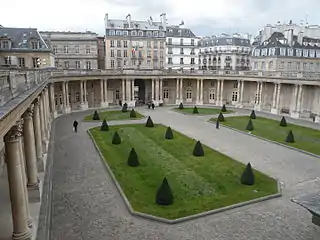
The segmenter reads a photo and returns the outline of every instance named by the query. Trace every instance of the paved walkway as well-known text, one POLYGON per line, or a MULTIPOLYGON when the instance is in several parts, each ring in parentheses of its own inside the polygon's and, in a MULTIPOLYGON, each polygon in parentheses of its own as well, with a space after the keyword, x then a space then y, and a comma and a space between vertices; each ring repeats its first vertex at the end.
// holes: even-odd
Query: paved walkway
POLYGON ((320 160, 289 149, 223 128, 216 130, 214 125, 204 121, 204 117, 199 117, 183 115, 164 108, 159 108, 154 111, 145 109, 140 109, 143 114, 150 115, 155 122, 169 125, 173 128, 201 141, 205 144, 218 150, 244 163, 251 162, 254 167, 272 176, 280 179, 284 187, 284 196, 280 198, 183 223, 174 225, 168 225, 130 216, 118 192, 104 168, 98 154, 86 133, 86 129, 95 125, 91 123, 81 123, 79 133, 74 133, 71 126, 74 119, 81 119, 85 113, 78 113, 62 117, 56 121, 56 129, 54 142, 52 222, 52 240, 102 239, 129 240, 156 239, 167 240, 187 240, 191 239, 200 240, 290 240, 318 240, 320 236, 320 229, 311 223, 311 215, 305 210, 290 201, 290 197, 305 191, 311 191, 319 186, 320 160))

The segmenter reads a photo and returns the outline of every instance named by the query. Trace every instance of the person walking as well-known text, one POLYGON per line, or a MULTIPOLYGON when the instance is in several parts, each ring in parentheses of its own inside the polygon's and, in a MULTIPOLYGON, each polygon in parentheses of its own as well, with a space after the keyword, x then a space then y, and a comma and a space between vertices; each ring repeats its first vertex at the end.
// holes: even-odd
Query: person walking
POLYGON ((77 133, 78 122, 75 120, 73 123, 73 127, 75 132, 77 133))
POLYGON ((219 120, 217 118, 216 125, 216 129, 219 129, 219 124, 220 126, 219 120))
POLYGON ((151 105, 151 106, 153 110, 155 109, 155 105, 153 101, 151 105))

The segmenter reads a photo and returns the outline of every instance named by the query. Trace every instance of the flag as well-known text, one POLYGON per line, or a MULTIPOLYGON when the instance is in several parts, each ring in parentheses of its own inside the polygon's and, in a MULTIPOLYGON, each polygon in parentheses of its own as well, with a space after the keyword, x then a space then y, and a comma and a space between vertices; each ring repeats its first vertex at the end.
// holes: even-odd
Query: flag
POLYGON ((138 50, 137 46, 133 46, 132 51, 132 53, 134 53, 138 50))

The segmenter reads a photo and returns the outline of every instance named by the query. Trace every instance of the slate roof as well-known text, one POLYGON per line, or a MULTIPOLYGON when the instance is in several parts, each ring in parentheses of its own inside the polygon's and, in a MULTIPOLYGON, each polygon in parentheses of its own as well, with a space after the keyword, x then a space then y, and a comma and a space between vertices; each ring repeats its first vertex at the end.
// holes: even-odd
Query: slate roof
MULTIPOLYGON (((128 29, 132 29, 151 30, 162 30, 163 28, 162 22, 156 22, 154 21, 151 23, 147 21, 135 20, 131 20, 131 23, 132 27, 128 29), (135 29, 135 25, 139 25, 139 27, 135 29)), ((127 20, 115 19, 109 19, 108 22, 107 28, 116 29, 122 29, 124 28, 124 24, 128 24, 127 20)))
POLYGON ((199 45, 204 47, 207 46, 222 46, 229 45, 238 46, 251 47, 250 41, 251 40, 240 37, 223 35, 224 36, 220 36, 206 37, 204 38, 199 41, 199 45))
MULTIPOLYGON (((49 52, 51 51, 48 47, 36 28, 9 28, 4 27, 0 28, 0 39, 6 38, 10 40, 11 42, 11 48, 9 51, 45 51, 49 52), (29 40, 36 40, 40 42, 40 48, 38 49, 33 49, 29 47, 29 40)), ((0 49, 0 51, 7 51, 9 50, 7 49, 0 49)))
POLYGON ((196 36, 190 29, 186 28, 181 28, 178 26, 168 26, 166 30, 166 36, 169 37, 174 37, 191 38, 196 38, 196 36))

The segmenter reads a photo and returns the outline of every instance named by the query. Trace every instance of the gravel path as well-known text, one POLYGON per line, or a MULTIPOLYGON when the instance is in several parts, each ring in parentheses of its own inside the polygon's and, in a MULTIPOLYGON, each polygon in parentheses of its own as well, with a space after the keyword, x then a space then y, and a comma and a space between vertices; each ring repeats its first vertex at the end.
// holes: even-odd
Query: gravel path
MULTIPOLYGON (((320 235, 320 229, 311 223, 311 216, 307 211, 295 204, 290 202, 290 198, 305 191, 311 191, 320 185, 320 160, 295 151, 223 128, 216 130, 214 125, 204 121, 209 117, 199 117, 183 115, 164 108, 159 108, 154 111, 140 108, 141 113, 151 116, 156 123, 162 123, 184 133, 189 136, 200 140, 205 144, 218 150, 244 163, 251 162, 254 167, 280 180, 284 188, 284 197, 236 209, 230 211, 175 225, 168 225, 130 216, 119 194, 105 170, 101 162, 100 158, 87 134, 86 129, 92 127, 96 123, 80 123, 78 134, 72 131, 72 122, 76 119, 81 119, 86 113, 75 113, 62 117, 56 121, 56 129, 54 143, 53 183, 52 216, 52 240, 102 239, 129 240, 157 239, 166 240, 184 240, 189 239, 200 240, 204 239, 229 240, 318 240, 320 235)), ((143 122, 146 120, 137 120, 136 122, 143 122)))

